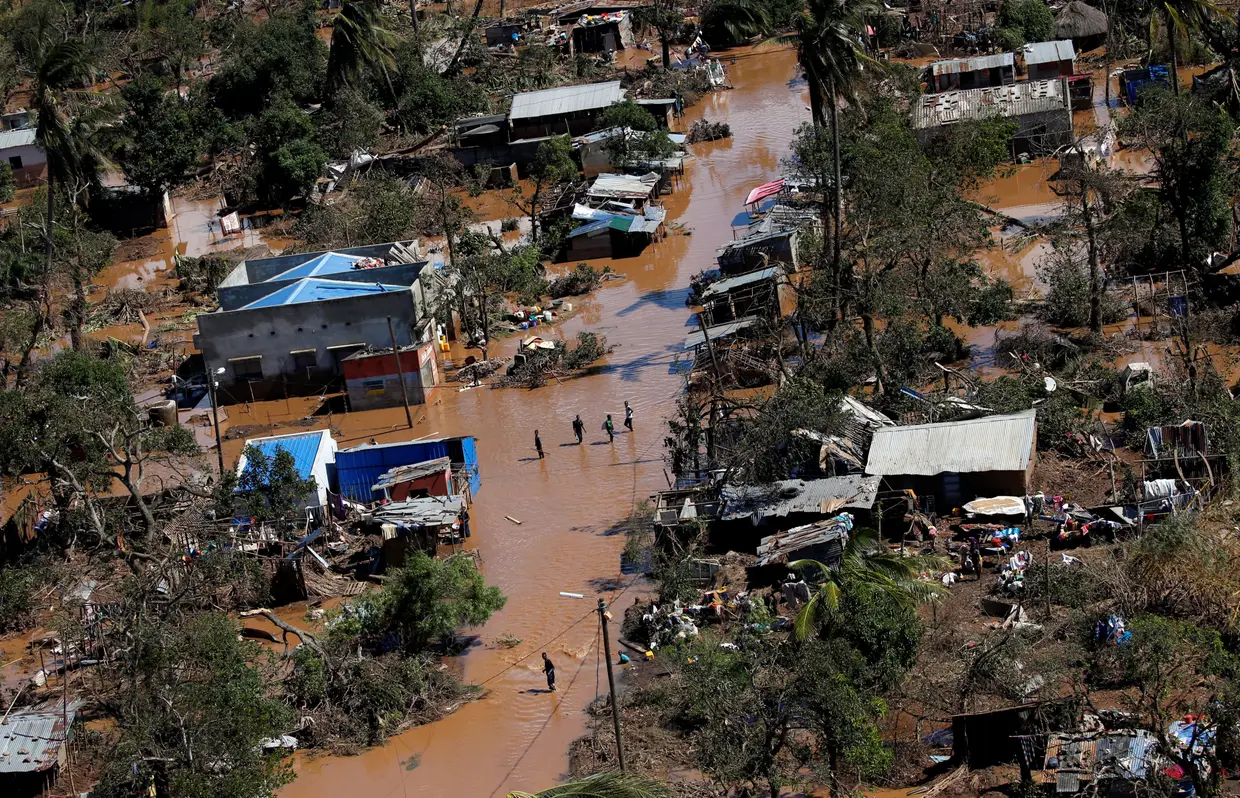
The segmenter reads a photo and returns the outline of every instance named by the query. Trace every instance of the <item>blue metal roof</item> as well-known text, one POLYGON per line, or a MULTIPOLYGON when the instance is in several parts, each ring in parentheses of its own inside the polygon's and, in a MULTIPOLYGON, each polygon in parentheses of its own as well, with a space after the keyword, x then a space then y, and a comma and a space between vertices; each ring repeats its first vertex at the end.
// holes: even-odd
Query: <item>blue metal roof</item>
POLYGON ((360 256, 350 255, 337 252, 326 252, 272 278, 274 280, 314 277, 335 274, 352 271, 356 262, 364 259, 360 256))
POLYGON ((390 292, 409 291, 410 287, 377 283, 363 283, 315 278, 304 278, 244 306, 240 310, 252 309, 347 298, 365 295, 390 292))
MULTIPOLYGON (((262 452, 264 456, 270 459, 275 457, 279 449, 284 449, 293 457, 295 469, 300 479, 311 479, 315 459, 326 438, 330 434, 327 429, 310 432, 246 440, 246 446, 253 446, 262 452)), ((238 466, 238 474, 244 473, 250 466, 244 456, 238 466)))

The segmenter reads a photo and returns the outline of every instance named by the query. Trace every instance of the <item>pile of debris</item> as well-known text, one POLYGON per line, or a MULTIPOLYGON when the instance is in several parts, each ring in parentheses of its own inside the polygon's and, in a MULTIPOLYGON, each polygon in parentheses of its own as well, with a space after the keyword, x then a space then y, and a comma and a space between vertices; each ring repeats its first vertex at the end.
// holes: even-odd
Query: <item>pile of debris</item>
POLYGON ((732 137, 731 127, 726 123, 715 123, 702 119, 695 122, 690 128, 687 135, 688 143, 708 142, 732 137))
POLYGON ((99 302, 93 305, 88 312, 86 325, 88 329, 99 329, 110 326, 141 323, 143 315, 163 308, 168 305, 168 297, 162 293, 153 293, 137 289, 123 288, 111 291, 99 302))

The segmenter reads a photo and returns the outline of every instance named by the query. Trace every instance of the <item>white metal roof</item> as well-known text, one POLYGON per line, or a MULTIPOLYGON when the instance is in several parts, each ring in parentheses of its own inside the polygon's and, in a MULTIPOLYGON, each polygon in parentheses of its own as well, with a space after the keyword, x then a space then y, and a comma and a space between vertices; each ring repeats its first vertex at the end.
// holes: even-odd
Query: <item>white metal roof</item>
POLYGON ((1017 83, 1009 85, 925 95, 913 108, 912 121, 914 129, 941 127, 969 119, 981 119, 993 116, 1014 117, 1069 108, 1069 99, 1064 93, 1059 79, 1017 83))
POLYGON ((1023 57, 1026 65, 1058 62, 1063 61, 1074 61, 1076 56, 1072 40, 1065 39, 1056 41, 1029 43, 1024 46, 1023 57))
POLYGON ((513 95, 509 119, 514 120, 563 115, 581 111, 605 108, 625 99, 619 80, 601 83, 563 87, 513 95))
POLYGON ((737 288, 754 283, 761 282, 775 278, 781 270, 779 266, 772 266, 767 268, 721 280, 710 285, 702 292, 701 299, 705 300, 719 295, 723 295, 737 288))
POLYGON ((624 174, 606 173, 599 175, 587 191, 587 196, 595 198, 628 199, 647 199, 652 193, 660 178, 657 173, 652 172, 645 175, 637 176, 624 174))
POLYGON ((0 726, 0 773, 25 773, 42 771, 57 764, 60 748, 66 740, 80 704, 76 700, 64 705, 50 701, 37 706, 11 711, 0 726))
POLYGON ((34 127, 0 132, 0 150, 33 145, 35 142, 36 131, 34 127))
POLYGON ((954 422, 880 428, 874 431, 865 473, 879 476, 918 475, 928 476, 943 473, 972 473, 998 471, 1024 471, 1033 456, 1037 415, 1033 409, 1015 414, 993 416, 954 422))
MULTIPOLYGON (((716 340, 735 335, 742 330, 754 325, 760 320, 756 317, 750 316, 709 327, 706 332, 712 342, 716 340)), ((700 328, 685 338, 684 349, 692 349, 705 344, 707 339, 700 328)))
POLYGON ((720 492, 726 506, 720 518, 726 521, 754 517, 760 518, 769 516, 784 517, 791 513, 808 513, 833 514, 842 508, 870 509, 874 505, 879 487, 880 477, 855 474, 807 480, 795 479, 779 481, 766 485, 725 485, 720 492))

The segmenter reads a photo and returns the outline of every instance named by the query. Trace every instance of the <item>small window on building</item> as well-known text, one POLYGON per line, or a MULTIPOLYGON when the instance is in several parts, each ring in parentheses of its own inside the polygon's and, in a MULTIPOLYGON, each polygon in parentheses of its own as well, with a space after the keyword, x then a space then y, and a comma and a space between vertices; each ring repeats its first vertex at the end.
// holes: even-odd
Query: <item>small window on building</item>
POLYGON ((385 379, 377 379, 375 380, 367 380, 361 383, 366 396, 382 396, 385 391, 385 379))
POLYGON ((317 354, 314 350, 309 352, 297 352, 293 353, 293 364, 296 371, 303 372, 316 368, 317 364, 317 354))
POLYGON ((9 164, 12 169, 21 169, 23 164, 22 163, 22 158, 19 156, 10 156, 8 159, 9 164))
POLYGON ((261 380, 263 376, 262 369, 261 358, 253 357, 232 361, 232 366, 235 379, 240 380, 261 380))

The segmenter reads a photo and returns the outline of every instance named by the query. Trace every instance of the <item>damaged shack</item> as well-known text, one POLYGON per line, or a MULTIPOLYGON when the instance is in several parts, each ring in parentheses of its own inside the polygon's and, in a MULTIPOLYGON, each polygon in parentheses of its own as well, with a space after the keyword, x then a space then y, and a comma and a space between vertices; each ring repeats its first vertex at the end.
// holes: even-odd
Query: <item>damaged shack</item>
POLYGON ((759 316, 771 319, 786 318, 795 310, 796 300, 795 293, 782 266, 777 265, 724 279, 711 284, 701 294, 702 316, 707 327, 750 316, 759 316))
POLYGON ((1022 496, 1029 494, 1031 474, 1036 463, 1036 415, 1033 409, 1014 414, 991 416, 960 421, 904 426, 883 426, 874 431, 865 470, 867 474, 881 477, 889 490, 913 490, 919 496, 933 496, 945 510, 959 506, 965 501, 981 496, 1011 495, 1022 496))
POLYGON ((452 496, 464 496, 467 505, 482 487, 475 441, 472 435, 381 444, 364 444, 340 450, 336 455, 336 471, 341 493, 344 497, 354 501, 367 503, 384 498, 383 487, 376 490, 376 485, 388 486, 382 478, 399 468, 447 458, 451 469, 452 496))

